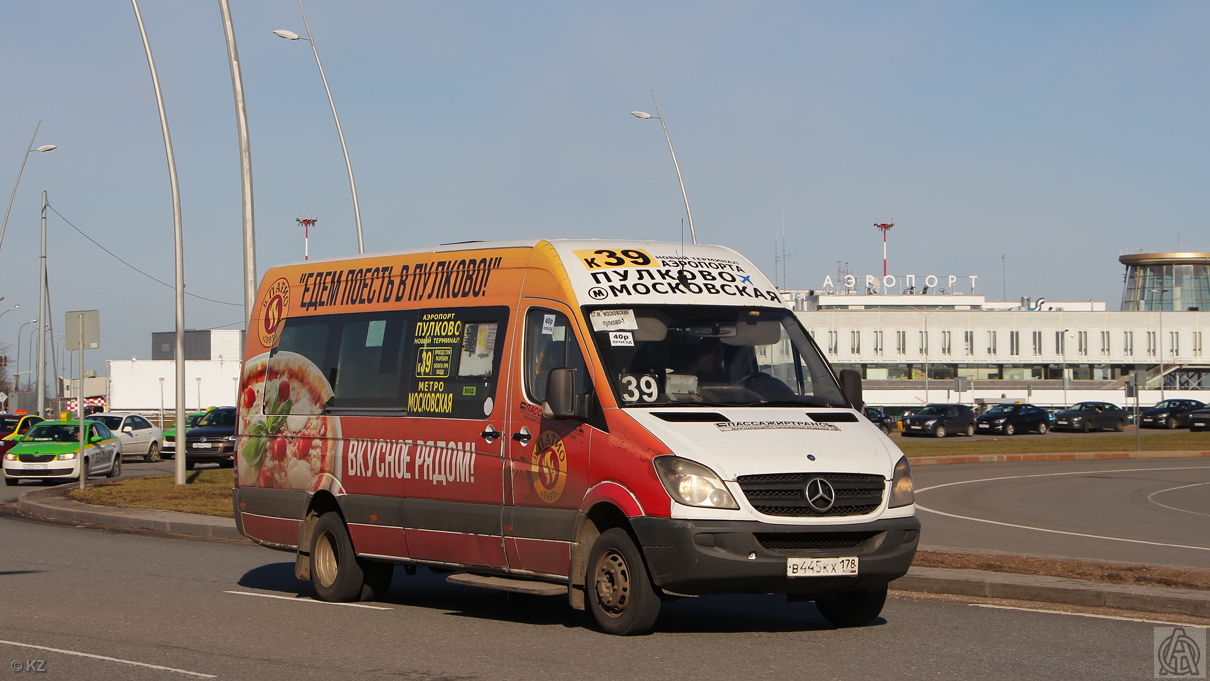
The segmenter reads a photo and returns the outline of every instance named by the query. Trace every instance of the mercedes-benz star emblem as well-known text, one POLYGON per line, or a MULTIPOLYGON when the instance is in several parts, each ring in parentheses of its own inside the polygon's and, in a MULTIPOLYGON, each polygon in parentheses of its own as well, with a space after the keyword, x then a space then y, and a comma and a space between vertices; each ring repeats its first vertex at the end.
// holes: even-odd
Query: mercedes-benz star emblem
POLYGON ((826 479, 816 477, 808 481, 805 490, 806 501, 813 510, 819 513, 825 513, 831 509, 835 502, 836 493, 832 486, 826 479))

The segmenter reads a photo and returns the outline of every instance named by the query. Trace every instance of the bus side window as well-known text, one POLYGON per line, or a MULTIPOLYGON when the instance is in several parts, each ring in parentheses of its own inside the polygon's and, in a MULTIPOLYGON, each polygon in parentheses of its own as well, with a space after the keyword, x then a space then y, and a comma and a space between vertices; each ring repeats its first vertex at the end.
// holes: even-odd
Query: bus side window
POLYGON ((545 398, 547 377, 553 368, 570 367, 575 373, 575 390, 578 395, 587 394, 591 389, 587 368, 584 357, 568 318, 559 312, 540 308, 531 308, 527 314, 525 343, 524 368, 526 394, 529 400, 536 404, 542 404, 545 398))

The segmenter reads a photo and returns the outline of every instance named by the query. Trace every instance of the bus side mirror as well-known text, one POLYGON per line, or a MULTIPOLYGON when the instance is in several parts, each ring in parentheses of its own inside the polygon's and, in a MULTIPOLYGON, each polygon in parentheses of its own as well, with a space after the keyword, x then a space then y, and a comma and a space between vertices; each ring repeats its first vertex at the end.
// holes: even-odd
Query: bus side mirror
POLYGON ((840 372, 841 387, 846 397, 854 409, 861 410, 864 406, 864 402, 862 394, 862 380, 859 372, 851 369, 845 369, 840 372))
POLYGON ((589 396, 580 396, 575 394, 575 374, 573 369, 565 367, 551 369, 548 375, 546 387, 546 398, 543 403, 543 417, 554 419, 577 419, 586 421, 589 417, 589 396))

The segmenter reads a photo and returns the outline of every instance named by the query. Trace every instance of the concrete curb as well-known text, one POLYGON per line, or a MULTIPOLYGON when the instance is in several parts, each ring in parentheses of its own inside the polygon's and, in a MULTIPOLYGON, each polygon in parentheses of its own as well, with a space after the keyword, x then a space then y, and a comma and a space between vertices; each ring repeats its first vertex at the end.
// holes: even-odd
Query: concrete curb
MULTIPOLYGON (((971 570, 912 567, 907 575, 889 584, 892 589, 904 591, 972 596, 1115 608, 1144 612, 1171 614, 1210 618, 1210 592, 1158 587, 1115 585, 1073 579, 971 570)), ((232 519, 165 511, 95 506, 70 500, 64 497, 71 485, 29 491, 20 495, 16 504, 22 511, 44 517, 92 523, 118 528, 141 529, 210 538, 242 539, 232 519)))
POLYGON ((1175 458, 1210 457, 1210 451, 1130 451, 1020 454, 921 456, 909 456, 909 461, 913 466, 973 463, 986 463, 1083 460, 1175 458))
POLYGON ((1210 592, 1160 587, 1106 584, 1066 578, 954 569, 913 567, 907 575, 891 583, 891 588, 904 591, 1014 599, 1085 606, 1104 607, 1136 611, 1210 618, 1210 592))
POLYGON ((117 528, 146 529, 162 532, 212 538, 244 539, 237 530, 233 519, 160 510, 106 507, 87 504, 64 498, 71 485, 61 485, 55 487, 35 490, 21 494, 17 501, 18 508, 28 513, 51 518, 93 523, 117 528))

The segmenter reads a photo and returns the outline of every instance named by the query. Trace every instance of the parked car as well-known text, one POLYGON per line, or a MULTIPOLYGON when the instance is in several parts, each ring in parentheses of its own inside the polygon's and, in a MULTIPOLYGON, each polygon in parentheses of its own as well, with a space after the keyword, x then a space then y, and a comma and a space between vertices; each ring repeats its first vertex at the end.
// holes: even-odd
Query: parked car
POLYGON ((929 404, 918 412, 904 419, 904 435, 926 435, 942 438, 951 433, 957 433, 972 436, 975 431, 975 414, 971 407, 959 404, 929 404))
POLYGON ((10 450, 17 442, 19 436, 24 434, 33 426, 45 420, 41 417, 32 414, 6 413, 0 415, 0 451, 0 455, 10 450))
POLYGON ((1131 415, 1125 410, 1111 403, 1089 401, 1077 403, 1070 408, 1057 414, 1053 426, 1054 430, 1069 430, 1087 432, 1094 430, 1112 429, 1120 433, 1131 420, 1131 415))
POLYGON ((1140 426, 1146 428, 1161 428, 1174 429, 1180 427, 1188 427, 1190 420, 1190 414, 1194 411, 1204 408, 1208 405, 1196 400, 1184 399, 1171 399, 1162 401, 1153 407, 1142 412, 1140 419, 1140 426))
POLYGON ((145 462, 160 461, 164 440, 164 436, 162 430, 138 414, 115 412, 103 412, 92 415, 91 419, 102 422, 122 440, 123 456, 142 456, 145 462))
POLYGON ((876 407, 866 406, 863 410, 864 415, 881 430, 885 434, 889 435, 895 427, 896 421, 895 419, 887 415, 880 409, 876 407))
MULTIPOLYGON (((165 458, 173 458, 175 451, 175 443, 177 428, 173 427, 163 432, 162 453, 165 458)), ((185 419, 185 430, 195 427, 200 420, 207 412, 195 412, 186 414, 185 419)))
POLYGON ((186 445, 187 465, 191 469, 198 463, 217 462, 222 468, 229 468, 234 466, 237 415, 235 407, 217 407, 206 412, 194 427, 186 431, 186 445))
POLYGON ((88 429, 84 452, 80 457, 79 421, 44 421, 31 428, 3 458, 3 472, 6 485, 13 486, 23 479, 75 481, 83 475, 105 474, 109 478, 119 477, 121 471, 122 445, 118 437, 100 421, 84 420, 88 429))
POLYGON ((1205 408, 1191 412, 1189 420, 1189 427, 1190 431, 1199 431, 1210 430, 1210 408, 1205 408))
POLYGON ((1034 405, 1020 403, 1010 404, 1004 403, 995 405, 975 420, 976 432, 983 433, 1000 433, 1010 436, 1018 433, 1029 432, 1046 433, 1050 425, 1049 415, 1047 411, 1034 405))

